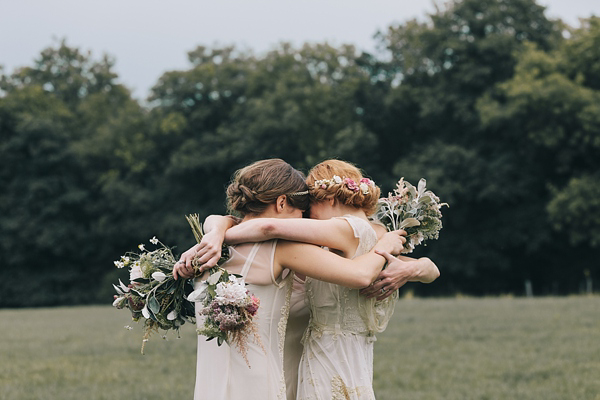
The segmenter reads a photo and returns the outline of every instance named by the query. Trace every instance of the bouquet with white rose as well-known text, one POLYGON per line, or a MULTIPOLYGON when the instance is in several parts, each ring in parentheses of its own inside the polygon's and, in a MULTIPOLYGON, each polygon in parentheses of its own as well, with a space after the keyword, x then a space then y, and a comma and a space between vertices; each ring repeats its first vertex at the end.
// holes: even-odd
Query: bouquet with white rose
POLYGON ((421 178, 417 188, 402 179, 398 182, 393 194, 389 193, 388 197, 379 198, 379 208, 375 216, 390 230, 404 229, 407 233, 407 240, 402 253, 411 253, 416 246, 429 239, 438 239, 442 224, 441 220, 442 214, 440 209, 448 203, 440 203, 440 199, 432 192, 426 189, 426 180, 421 178))
MULTIPOLYGON (((140 253, 130 252, 114 263, 117 268, 130 267, 130 282, 126 286, 120 279, 118 285, 113 285, 117 293, 113 306, 119 309, 126 308, 130 310, 134 321, 144 320, 144 333, 141 351, 143 355, 146 343, 153 332, 174 330, 178 333, 181 326, 187 322, 195 323, 195 305, 186 298, 193 290, 192 279, 173 279, 173 268, 176 261, 171 249, 167 247, 155 237, 149 240, 154 245, 160 245, 154 250, 147 250, 144 244, 139 244, 140 253)), ((202 238, 202 228, 197 215, 186 216, 198 243, 202 238)), ((228 251, 225 246, 222 251, 223 255, 219 261, 218 266, 228 259, 228 251)), ((132 328, 126 325, 127 330, 132 328)))
POLYGON ((219 346, 224 342, 236 346, 249 366, 249 362, 247 358, 247 341, 253 335, 254 342, 264 348, 260 339, 257 325, 254 319, 260 305, 260 300, 247 290, 243 279, 240 275, 232 274, 220 267, 213 267, 209 272, 208 278, 201 283, 200 287, 188 296, 188 300, 202 303, 202 307, 198 314, 204 318, 202 327, 197 329, 197 333, 207 337, 207 341, 216 339, 219 346))

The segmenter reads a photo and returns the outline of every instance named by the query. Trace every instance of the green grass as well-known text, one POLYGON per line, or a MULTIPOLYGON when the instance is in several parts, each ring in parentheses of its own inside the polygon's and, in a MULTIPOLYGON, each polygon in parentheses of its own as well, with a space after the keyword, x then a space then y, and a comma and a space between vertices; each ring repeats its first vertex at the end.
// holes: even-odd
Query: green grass
MULTIPOLYGON (((375 366, 374 383, 378 400, 413 399, 526 399, 587 399, 600 400, 600 296, 555 298, 402 299, 387 330, 379 336, 375 346, 375 366)), ((166 342, 156 335, 149 342, 144 356, 140 355, 141 327, 135 324, 132 332, 122 327, 130 323, 128 313, 107 306, 12 310, 0 310, 3 338, 0 342, 0 399, 87 399, 192 399, 194 385, 196 338, 193 328, 184 325, 181 340, 171 334, 166 342)))
POLYGON ((478 399, 544 399, 600 400, 600 297, 591 297, 543 298, 508 298, 412 300, 401 300, 396 309, 393 321, 376 343, 374 385, 378 399, 443 399, 447 400, 478 399))

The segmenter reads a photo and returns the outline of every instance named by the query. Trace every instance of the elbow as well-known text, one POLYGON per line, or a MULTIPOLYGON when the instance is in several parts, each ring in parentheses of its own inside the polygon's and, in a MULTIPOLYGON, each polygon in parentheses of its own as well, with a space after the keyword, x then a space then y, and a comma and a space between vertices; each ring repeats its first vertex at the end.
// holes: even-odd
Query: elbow
POLYGON ((212 214, 208 216, 205 219, 204 223, 213 223, 217 221, 219 221, 217 220, 223 216, 212 214))
POLYGON ((361 289, 370 286, 377 277, 378 274, 372 275, 374 274, 366 274, 359 276, 353 284, 354 284, 353 290, 354 289, 361 289))
POLYGON ((427 282, 425 283, 431 283, 437 279, 440 275, 440 273, 437 267, 434 266, 434 268, 431 273, 427 282))
POLYGON ((268 221, 264 221, 261 225, 259 229, 261 236, 262 236, 268 239, 273 239, 277 237, 277 227, 275 223, 268 221))
POLYGON ((427 272, 424 277, 423 283, 430 283, 434 281, 440 276, 440 272, 435 263, 428 258, 423 258, 427 261, 428 265, 427 272))

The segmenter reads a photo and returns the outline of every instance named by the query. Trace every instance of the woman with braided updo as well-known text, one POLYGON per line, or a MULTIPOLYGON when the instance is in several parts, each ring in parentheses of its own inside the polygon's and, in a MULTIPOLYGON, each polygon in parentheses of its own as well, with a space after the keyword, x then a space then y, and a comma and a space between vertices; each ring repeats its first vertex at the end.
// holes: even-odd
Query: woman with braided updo
MULTIPOLYGON (((222 266, 230 272, 243 276, 247 289, 260 299, 260 306, 256 315, 260 343, 247 342, 246 357, 226 343, 220 346, 199 336, 195 399, 266 399, 286 399, 286 385, 283 370, 283 349, 293 281, 294 271, 305 276, 354 288, 367 287, 377 276, 385 262, 385 258, 371 251, 354 260, 346 259, 311 244, 274 239, 252 242, 245 240, 230 248, 230 258, 222 266)), ((309 204, 308 188, 303 175, 282 160, 275 159, 256 162, 236 172, 227 190, 228 207, 242 217, 240 227, 257 220, 300 219, 309 204)), ((207 219, 205 226, 207 232, 203 240, 204 248, 220 248, 226 228, 232 225, 232 219, 227 217, 207 219)), ((404 239, 399 231, 386 234, 375 246, 376 251, 400 253, 404 239)), ((179 262, 174 269, 176 276, 189 277, 185 263, 179 262)), ((202 324, 201 317, 197 323, 202 324)))

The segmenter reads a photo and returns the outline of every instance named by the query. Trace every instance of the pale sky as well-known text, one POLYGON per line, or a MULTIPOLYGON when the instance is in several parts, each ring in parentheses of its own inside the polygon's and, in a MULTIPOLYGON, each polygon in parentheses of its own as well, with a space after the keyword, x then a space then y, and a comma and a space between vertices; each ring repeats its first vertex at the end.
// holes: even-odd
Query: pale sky
MULTIPOLYGON (((17 67, 31 65, 42 49, 57 43, 53 38, 66 38, 68 45, 91 51, 93 58, 99 59, 104 52, 116 58, 115 70, 119 75, 120 81, 133 90, 135 98, 144 99, 164 71, 190 68, 186 53, 199 45, 234 45, 261 53, 273 48, 280 41, 288 41, 297 47, 306 42, 328 42, 333 45, 350 43, 363 50, 373 50, 374 44, 373 35, 391 24, 414 18, 425 19, 426 13, 434 10, 433 1, 405 0, 150 0, 0 0, 0 63, 8 74, 17 67)), ((578 18, 600 15, 600 0, 538 0, 539 4, 547 6, 547 15, 553 18, 560 17, 571 25, 578 26, 578 18)))

